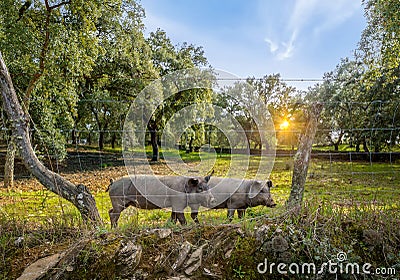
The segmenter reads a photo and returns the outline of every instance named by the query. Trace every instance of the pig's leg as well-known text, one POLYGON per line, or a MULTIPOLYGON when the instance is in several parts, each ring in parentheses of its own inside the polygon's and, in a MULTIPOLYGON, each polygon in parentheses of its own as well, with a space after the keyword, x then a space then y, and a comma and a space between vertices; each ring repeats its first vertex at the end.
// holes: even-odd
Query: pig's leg
POLYGON ((235 209, 229 209, 228 207, 228 211, 227 218, 230 220, 228 221, 232 221, 233 217, 234 217, 235 209))
POLYGON ((198 215, 198 213, 199 205, 192 205, 191 208, 191 217, 196 224, 199 224, 198 215))
POLYGON ((238 215, 238 216, 240 219, 244 217, 246 209, 237 209, 238 215))
POLYGON ((120 216, 120 213, 122 212, 118 212, 113 209, 110 209, 109 211, 109 215, 111 223, 111 227, 114 228, 117 226, 118 220, 120 216))
POLYGON ((177 217, 176 212, 172 211, 171 212, 170 221, 175 224, 176 224, 177 220, 177 217))
POLYGON ((112 201, 112 204, 113 208, 109 210, 109 215, 111 223, 111 227, 114 228, 117 226, 118 220, 122 211, 126 208, 123 204, 122 206, 122 201, 112 201))
POLYGON ((180 223, 182 225, 186 225, 186 221, 183 211, 181 212, 177 212, 175 213, 176 217, 180 223))

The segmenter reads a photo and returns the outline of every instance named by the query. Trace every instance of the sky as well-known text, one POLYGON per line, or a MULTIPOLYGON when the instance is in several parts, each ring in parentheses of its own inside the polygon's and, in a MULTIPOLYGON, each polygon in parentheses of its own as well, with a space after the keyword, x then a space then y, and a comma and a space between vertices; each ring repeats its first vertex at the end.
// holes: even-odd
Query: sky
MULTIPOLYGON (((145 8, 146 17, 144 21, 147 33, 154 31, 158 28, 164 29, 174 44, 185 42, 191 43, 203 47, 206 57, 213 68, 229 72, 241 78, 252 77, 262 77, 268 74, 280 73, 283 80, 302 79, 321 79, 324 73, 332 71, 339 62, 341 58, 352 57, 362 32, 366 25, 363 8, 360 0, 200 0, 142 0, 141 5, 145 8)), ((313 82, 286 82, 300 89, 304 89, 313 84, 313 82)))

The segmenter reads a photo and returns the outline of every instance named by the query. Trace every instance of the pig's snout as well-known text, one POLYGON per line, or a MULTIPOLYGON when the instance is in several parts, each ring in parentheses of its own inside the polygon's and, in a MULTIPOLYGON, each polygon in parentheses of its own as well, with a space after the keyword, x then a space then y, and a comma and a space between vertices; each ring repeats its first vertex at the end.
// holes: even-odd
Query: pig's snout
POLYGON ((211 197, 209 201, 210 204, 216 204, 217 200, 213 197, 211 197))
POLYGON ((272 197, 269 194, 268 196, 264 198, 264 202, 263 205, 265 205, 265 206, 273 208, 274 207, 277 205, 274 201, 272 197))
POLYGON ((215 206, 217 201, 213 195, 209 190, 205 195, 206 195, 206 205, 204 206, 208 207, 212 207, 215 206))
POLYGON ((273 208, 276 207, 277 204, 271 199, 267 202, 266 206, 269 207, 273 208))
POLYGON ((215 203, 216 201, 215 197, 214 197, 210 191, 208 191, 207 194, 207 203, 210 205, 215 203))

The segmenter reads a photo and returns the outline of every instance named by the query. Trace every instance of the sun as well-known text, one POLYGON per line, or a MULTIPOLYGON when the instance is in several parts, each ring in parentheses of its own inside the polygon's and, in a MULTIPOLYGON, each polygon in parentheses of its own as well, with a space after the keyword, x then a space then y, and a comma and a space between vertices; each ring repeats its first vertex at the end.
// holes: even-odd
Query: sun
POLYGON ((289 127, 289 122, 286 120, 284 120, 280 125, 280 129, 283 129, 281 130, 286 129, 289 127))

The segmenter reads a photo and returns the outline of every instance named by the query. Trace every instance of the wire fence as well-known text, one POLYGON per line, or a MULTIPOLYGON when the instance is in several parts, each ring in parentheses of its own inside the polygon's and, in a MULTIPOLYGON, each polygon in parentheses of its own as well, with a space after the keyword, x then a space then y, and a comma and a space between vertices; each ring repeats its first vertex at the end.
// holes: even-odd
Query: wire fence
MULTIPOLYGON (((311 165, 308 170, 305 199, 328 203, 336 207, 359 207, 363 205, 373 206, 381 209, 390 208, 398 209, 400 191, 400 131, 399 112, 390 108, 398 108, 393 103, 377 100, 381 107, 369 119, 360 115, 365 102, 353 102, 351 107, 361 109, 351 118, 342 112, 341 118, 348 118, 341 123, 334 109, 330 118, 325 116, 316 136, 311 165), (388 112, 389 116, 383 117, 382 112, 388 112)), ((57 132, 67 144, 67 156, 61 160, 57 154, 50 154, 51 147, 44 148, 36 146, 42 141, 34 140, 34 148, 42 161, 53 171, 61 174, 75 184, 83 183, 94 193, 101 216, 106 222, 111 204, 106 189, 111 179, 117 179, 128 174, 121 148, 123 131, 120 126, 115 128, 101 129, 93 123, 89 129, 84 125, 75 129, 69 128, 59 129, 57 132), (104 140, 104 148, 99 150, 98 143, 101 133, 104 140)), ((9 219, 24 219, 42 223, 50 220, 75 223, 79 216, 77 210, 64 200, 44 189, 31 175, 17 156, 15 163, 15 186, 8 190, 0 187, 0 215, 9 219)), ((290 191, 293 162, 298 140, 305 123, 292 120, 289 128, 280 129, 278 124, 276 132, 277 149, 269 154, 274 156, 272 172, 265 179, 270 178, 276 186, 270 190, 276 203, 283 208, 290 191)), ((213 140, 210 135, 216 131, 205 128, 203 132, 206 136, 189 150, 186 143, 176 143, 175 148, 192 173, 197 176, 199 163, 206 158, 209 170, 215 169, 217 176, 225 177, 228 173, 233 155, 244 147, 232 147, 214 135, 213 140), (214 148, 213 152, 203 148, 204 144, 214 148)), ((162 225, 169 217, 169 212, 165 210, 141 210, 137 211, 132 208, 125 211, 122 221, 155 225, 162 225)), ((243 158, 243 165, 247 164, 246 178, 252 178, 257 172, 263 147, 258 149, 255 138, 250 140, 250 148, 246 150, 249 154, 249 161, 243 158)), ((155 175, 166 175, 174 173, 170 163, 164 159, 162 146, 158 164, 150 161, 152 152, 150 144, 146 146, 149 164, 155 175)), ((4 178, 4 166, 10 133, 3 115, 0 133, 0 177, 4 178)), ((273 210, 262 207, 248 208, 246 219, 254 219, 283 214, 278 210, 273 210)), ((207 222, 227 222, 225 210, 212 210, 200 213, 201 219, 207 222)), ((31 132, 39 136, 53 132, 32 125, 31 132)), ((82 100, 86 102, 109 102, 125 104, 129 100, 82 100)), ((242 129, 249 136, 260 130, 242 129)), ((137 174, 141 174, 141 165, 134 167, 137 174)), ((147 130, 147 145, 151 137, 147 130)))

